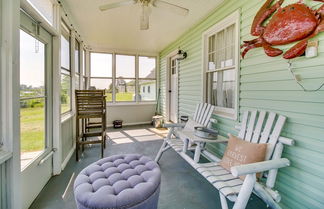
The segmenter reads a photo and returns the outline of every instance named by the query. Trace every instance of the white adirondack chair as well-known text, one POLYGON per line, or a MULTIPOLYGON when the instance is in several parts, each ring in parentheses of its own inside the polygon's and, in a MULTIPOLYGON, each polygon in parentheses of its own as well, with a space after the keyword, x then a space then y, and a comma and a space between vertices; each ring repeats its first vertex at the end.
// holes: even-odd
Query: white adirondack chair
POLYGON ((189 119, 187 123, 165 124, 165 128, 169 128, 169 132, 162 145, 155 159, 156 162, 158 162, 164 152, 171 148, 172 148, 177 152, 184 158, 189 158, 185 153, 190 145, 190 142, 198 144, 194 149, 196 149, 195 156, 195 160, 197 163, 200 155, 201 146, 205 141, 194 142, 193 139, 194 131, 194 127, 200 126, 201 127, 207 127, 210 122, 211 118, 214 108, 215 107, 211 105, 206 103, 201 103, 197 105, 196 110, 194 114, 193 119, 189 119))
POLYGON ((268 143, 268 147, 266 156, 266 160, 262 162, 232 167, 230 172, 218 165, 218 162, 214 162, 202 164, 194 164, 193 167, 211 183, 215 187, 219 190, 222 208, 224 209, 228 209, 228 206, 226 198, 235 203, 234 204, 233 209, 245 209, 252 192, 264 200, 267 205, 274 209, 278 209, 282 208, 278 204, 281 198, 279 193, 273 189, 276 181, 277 172, 279 168, 285 167, 290 165, 289 159, 281 158, 283 150, 283 145, 294 145, 294 140, 279 136, 286 120, 285 116, 277 115, 272 112, 268 113, 265 111, 254 111, 248 111, 244 112, 242 121, 240 126, 236 127, 239 131, 238 137, 247 141, 255 143, 268 143), (257 182, 256 179, 256 173, 263 172, 266 179, 265 183, 257 182), (246 176, 243 182, 239 177, 244 175, 246 176), (267 115, 266 123, 265 120, 267 115))

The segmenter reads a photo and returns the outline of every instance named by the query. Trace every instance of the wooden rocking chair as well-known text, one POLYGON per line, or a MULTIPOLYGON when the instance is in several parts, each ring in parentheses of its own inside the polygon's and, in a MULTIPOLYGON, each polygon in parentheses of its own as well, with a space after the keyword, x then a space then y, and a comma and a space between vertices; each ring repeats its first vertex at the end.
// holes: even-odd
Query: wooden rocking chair
POLYGON ((279 136, 286 120, 285 116, 277 115, 273 112, 259 111, 253 110, 244 112, 243 118, 240 126, 236 127, 239 131, 238 137, 247 141, 255 143, 267 143, 268 145, 265 161, 257 163, 248 164, 232 167, 230 172, 221 167, 218 162, 214 162, 202 164, 191 164, 196 170, 210 182, 213 186, 219 190, 220 197, 221 201, 222 209, 228 209, 228 206, 226 198, 235 203, 234 204, 233 209, 244 209, 246 206, 252 193, 253 192, 263 200, 271 209, 279 209, 281 208, 278 203, 281 198, 279 193, 273 189, 276 181, 277 173, 279 168, 285 167, 290 165, 289 159, 281 158, 283 151, 283 145, 294 145, 294 140, 279 136), (265 181, 259 182, 256 181, 256 173, 260 173, 263 172, 263 176, 265 181), (245 179, 243 181, 238 177, 246 175, 245 179), (268 120, 265 121, 266 115, 268 120))
POLYGON ((189 119, 187 123, 165 124, 164 127, 169 128, 169 132, 162 145, 155 159, 156 162, 158 162, 164 152, 171 148, 173 148, 181 156, 187 159, 186 151, 193 149, 195 150, 195 154, 194 161, 198 162, 200 155, 202 146, 204 146, 205 142, 215 142, 211 140, 201 141, 193 141, 194 136, 195 127, 206 127, 209 125, 213 111, 214 111, 214 106, 206 103, 201 103, 197 105, 196 110, 194 114, 193 119, 189 119), (197 145, 194 147, 190 147, 190 142, 197 145))

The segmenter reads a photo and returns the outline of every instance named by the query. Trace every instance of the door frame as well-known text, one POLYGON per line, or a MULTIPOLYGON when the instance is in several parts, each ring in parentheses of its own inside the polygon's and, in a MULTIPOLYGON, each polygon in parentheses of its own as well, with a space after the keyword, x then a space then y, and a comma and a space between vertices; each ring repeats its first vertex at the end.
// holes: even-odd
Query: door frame
MULTIPOLYGON (((39 174, 44 176, 39 182, 39 184, 29 191, 30 192, 22 196, 22 207, 26 208, 30 206, 45 185, 48 181, 53 175, 53 156, 55 149, 53 149, 53 78, 53 35, 48 32, 42 27, 31 17, 22 10, 20 13, 20 30, 23 31, 29 35, 43 43, 45 47, 44 51, 45 55, 44 59, 45 63, 45 70, 44 74, 45 84, 45 94, 43 98, 45 99, 45 146, 44 150, 27 165, 24 169, 20 171, 22 180, 25 178, 28 180, 35 180, 35 172, 39 173, 39 174)), ((23 181, 21 185, 22 186, 21 191, 26 191, 27 189, 23 187, 25 184, 23 181)))
POLYGON ((19 121, 19 86, 17 80, 19 83, 19 42, 16 40, 19 40, 19 18, 20 0, 1 1, 1 2, 2 5, 0 13, 2 23, 0 32, 2 37, 0 46, 1 50, 1 78, 0 76, 1 82, 1 110, 3 114, 1 115, 2 127, 2 131, 1 136, 4 143, 3 149, 12 153, 12 157, 7 163, 7 173, 8 177, 7 181, 8 187, 8 193, 9 208, 21 208, 20 179, 20 140, 19 135, 20 127, 18 123, 19 121))
MULTIPOLYGON (((170 121, 170 101, 171 101, 170 97, 170 93, 169 93, 171 82, 170 83, 171 77, 170 69, 171 65, 171 58, 178 54, 178 50, 174 50, 166 56, 166 84, 165 88, 166 98, 165 104, 166 108, 166 120, 169 121, 170 121)), ((179 82, 177 82, 177 89, 179 89, 179 82)), ((178 107, 179 109, 178 105, 176 109, 177 115, 178 113, 178 107)), ((179 72, 177 71, 178 76, 179 76, 179 72)), ((179 67, 178 68, 179 70, 179 67)))
MULTIPOLYGON (((45 116, 46 114, 45 123, 45 136, 46 144, 44 152, 38 157, 47 155, 53 148, 53 116, 53 90, 52 85, 53 87, 52 72, 53 74, 52 66, 53 58, 52 54, 53 50, 53 36, 42 27, 39 25, 34 28, 39 27, 39 34, 32 34, 37 31, 31 31, 32 29, 25 26, 25 22, 21 20, 20 29, 23 31, 43 43, 45 47, 45 74, 44 72, 45 80, 45 93, 44 97, 45 101, 45 116), (47 44, 50 44, 48 49, 47 44), (49 146, 50 150, 47 150, 49 146)), ((32 18, 28 16, 25 12, 21 11, 20 15, 24 16, 22 20, 28 19, 36 24, 38 24, 32 18)))

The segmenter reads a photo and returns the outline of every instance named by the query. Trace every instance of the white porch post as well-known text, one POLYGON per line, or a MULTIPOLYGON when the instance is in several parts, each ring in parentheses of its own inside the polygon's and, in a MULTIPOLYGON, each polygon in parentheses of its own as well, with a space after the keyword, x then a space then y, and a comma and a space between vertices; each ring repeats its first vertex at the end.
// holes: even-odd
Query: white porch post
MULTIPOLYGON (((57 175, 61 173, 62 153, 61 129, 61 108, 60 104, 61 98, 60 100, 61 82, 61 61, 60 56, 61 44, 61 36, 59 35, 53 37, 53 131, 53 144, 53 148, 57 148, 57 150, 54 154, 53 161, 53 175, 57 175)), ((61 10, 59 5, 55 3, 54 10, 56 14, 54 24, 59 34, 60 34, 61 14, 61 10)))
POLYGON ((1 123, 2 137, 4 145, 3 149, 12 153, 12 157, 7 168, 9 178, 7 182, 8 186, 9 208, 21 208, 20 169, 20 125, 19 113, 20 109, 19 96, 20 83, 19 74, 19 63, 20 59, 19 55, 20 39, 19 31, 20 17, 20 0, 5 0, 0 2, 2 5, 0 13, 1 17, 0 21, 2 21, 1 28, 1 72, 1 94, 0 92, 1 100, 1 123))

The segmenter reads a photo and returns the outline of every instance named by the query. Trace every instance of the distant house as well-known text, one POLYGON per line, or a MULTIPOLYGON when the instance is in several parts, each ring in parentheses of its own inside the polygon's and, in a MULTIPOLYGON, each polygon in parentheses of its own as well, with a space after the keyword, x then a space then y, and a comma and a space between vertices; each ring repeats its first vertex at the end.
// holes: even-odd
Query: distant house
POLYGON ((145 101, 155 100, 156 90, 156 84, 154 80, 150 81, 148 81, 144 83, 140 83, 140 91, 141 99, 145 101))
POLYGON ((131 81, 127 82, 122 78, 118 78, 117 81, 116 85, 116 89, 118 93, 122 93, 131 92, 129 93, 135 92, 135 85, 134 81, 131 81))
POLYGON ((156 96, 156 84, 155 80, 149 80, 150 79, 154 79, 155 77, 155 68, 153 68, 149 75, 145 78, 148 79, 148 80, 143 80, 139 82, 140 94, 140 96, 141 100, 146 101, 154 101, 156 96))
POLYGON ((122 93, 127 92, 127 85, 125 80, 121 78, 118 78, 116 82, 116 86, 117 92, 122 93))

